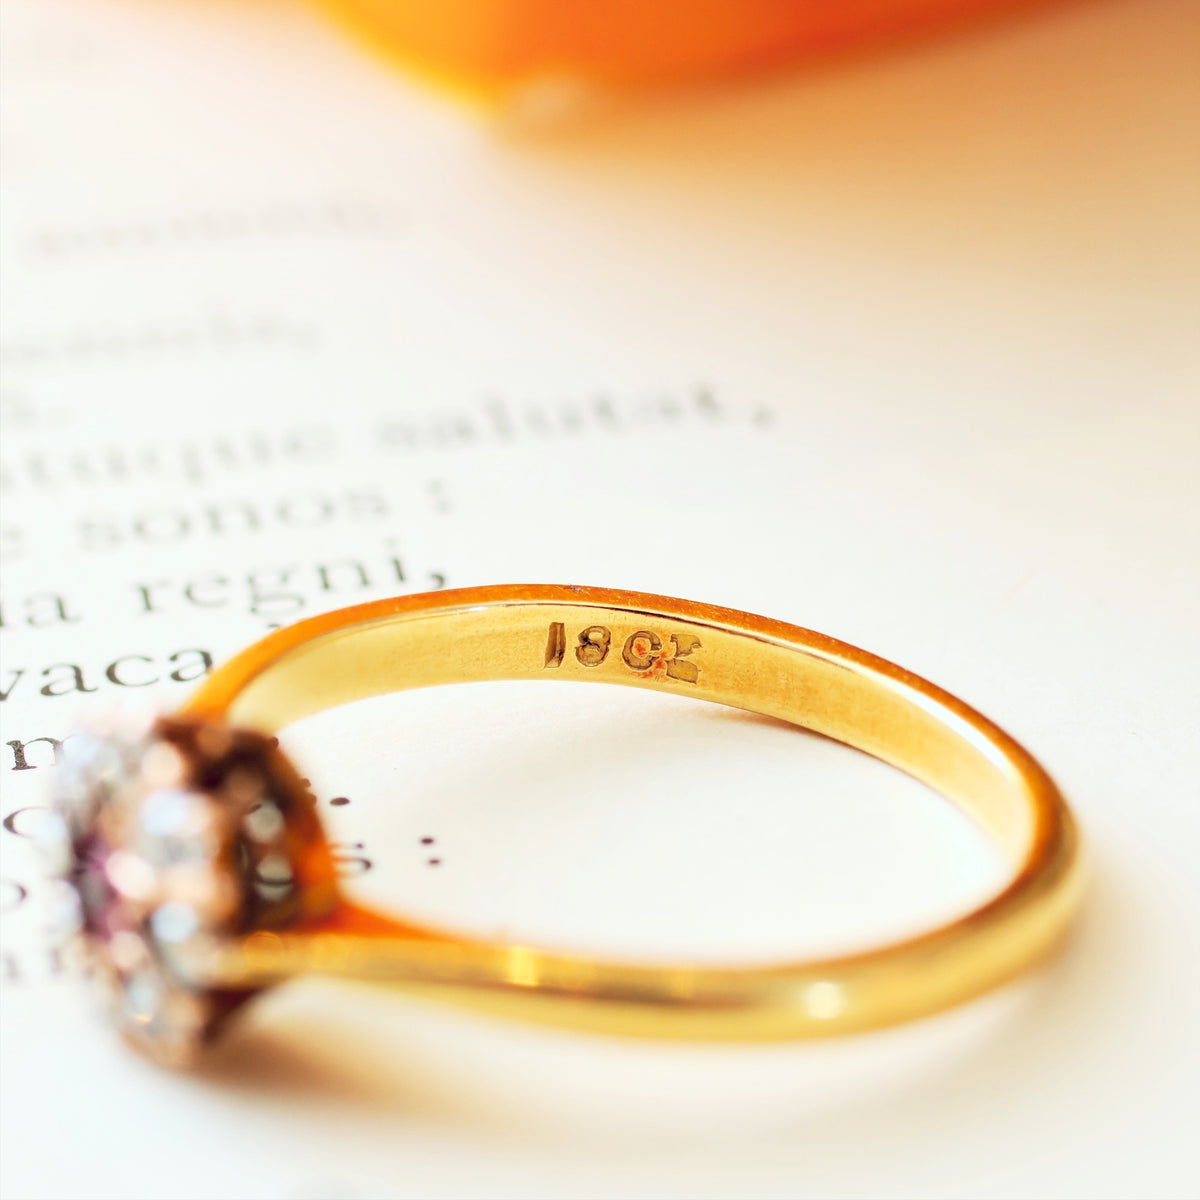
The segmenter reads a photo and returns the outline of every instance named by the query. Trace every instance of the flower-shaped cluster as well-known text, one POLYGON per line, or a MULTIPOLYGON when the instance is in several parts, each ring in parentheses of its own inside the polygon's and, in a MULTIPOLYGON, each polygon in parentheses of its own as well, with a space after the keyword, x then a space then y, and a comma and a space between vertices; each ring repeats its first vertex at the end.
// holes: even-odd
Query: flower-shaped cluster
POLYGON ((218 724, 164 717, 147 730, 89 730, 66 739, 55 789, 56 827, 51 848, 60 889, 62 925, 78 931, 88 959, 103 985, 114 1022, 131 1043, 157 1060, 174 1065, 186 1064, 247 994, 208 987, 189 976, 188 965, 208 943, 261 929, 279 928, 333 903, 332 870, 311 795, 271 738, 218 724))

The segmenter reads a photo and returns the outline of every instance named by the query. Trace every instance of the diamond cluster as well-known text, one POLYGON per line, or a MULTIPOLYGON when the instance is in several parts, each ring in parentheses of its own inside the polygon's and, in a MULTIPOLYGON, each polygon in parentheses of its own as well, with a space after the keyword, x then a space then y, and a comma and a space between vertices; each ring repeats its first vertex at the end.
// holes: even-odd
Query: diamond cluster
POLYGON ((248 994, 206 987, 190 978, 187 965, 213 940, 284 926, 333 903, 332 868, 311 795, 271 738, 214 723, 163 717, 148 728, 88 730, 66 739, 55 789, 55 821, 49 847, 59 879, 56 906, 63 932, 76 932, 106 996, 113 1021, 132 1044, 160 1062, 185 1065, 248 994))

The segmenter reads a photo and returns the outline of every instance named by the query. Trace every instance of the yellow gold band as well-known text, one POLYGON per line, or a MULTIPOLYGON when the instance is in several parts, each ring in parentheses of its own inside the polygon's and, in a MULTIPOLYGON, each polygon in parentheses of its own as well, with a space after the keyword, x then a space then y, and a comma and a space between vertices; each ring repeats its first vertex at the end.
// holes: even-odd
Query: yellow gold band
POLYGON ((274 732, 311 713, 370 696, 452 682, 524 679, 590 680, 673 692, 777 717, 856 747, 924 781, 967 811, 1003 849, 1014 870, 1008 885, 987 903, 940 929, 863 954, 758 967, 649 966, 597 961, 520 946, 487 944, 365 912, 345 902, 327 919, 282 932, 260 932, 216 950, 206 972, 225 986, 256 986, 309 970, 386 981, 494 1011, 624 1034, 733 1039, 826 1036, 918 1017, 972 997, 1014 976, 1046 954, 1060 940, 1079 893, 1078 838, 1070 812, 1044 769, 1010 737, 965 704, 917 676, 856 648, 799 627, 748 614, 669 598, 593 588, 514 584, 407 596, 325 614, 275 632, 210 675, 181 714, 274 732))

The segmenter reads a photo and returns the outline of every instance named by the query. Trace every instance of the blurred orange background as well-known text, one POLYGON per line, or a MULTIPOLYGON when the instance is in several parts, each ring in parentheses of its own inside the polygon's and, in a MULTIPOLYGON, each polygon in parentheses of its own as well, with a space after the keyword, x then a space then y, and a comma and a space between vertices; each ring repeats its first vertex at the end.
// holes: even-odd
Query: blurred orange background
POLYGON ((914 32, 947 22, 960 22, 1033 4, 1039 0, 662 0, 652 4, 641 0, 437 0, 323 0, 342 20, 406 66, 443 85, 486 99, 538 81, 568 79, 615 88, 672 85, 777 67, 875 40, 914 32))

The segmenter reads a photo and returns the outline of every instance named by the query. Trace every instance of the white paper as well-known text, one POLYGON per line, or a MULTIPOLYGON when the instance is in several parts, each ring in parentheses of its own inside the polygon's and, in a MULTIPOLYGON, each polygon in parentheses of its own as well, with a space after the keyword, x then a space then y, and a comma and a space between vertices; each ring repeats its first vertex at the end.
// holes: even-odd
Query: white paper
MULTIPOLYGON (((586 109, 549 123, 467 113, 396 75, 307 10, 280 3, 224 5, 9 0, 3 7, 2 666, 3 1195, 8 1196, 375 1200, 385 1197, 1193 1196, 1200 1181, 1188 1117, 1197 1107, 1197 837, 1200 485, 1195 7, 1162 0, 1070 6, 741 88, 586 109), (715 1047, 616 1041, 489 1021, 407 1002, 386 990, 304 981, 259 1000, 197 1073, 171 1075, 140 1061, 105 1030, 81 982, 56 970, 39 923, 39 868, 28 837, 52 769, 52 739, 110 703, 176 705, 202 669, 297 616, 406 590, 523 581, 587 583, 684 596, 789 619, 863 646, 932 678, 998 720, 1044 760, 1079 812, 1093 876, 1078 935, 1055 964, 992 998, 914 1026, 823 1045, 715 1047)), ((744 715, 621 689, 484 683, 372 701, 307 720, 284 737, 313 781, 356 898, 470 931, 629 956, 762 960, 878 943, 958 913, 997 885, 999 864, 966 820, 915 783, 839 746, 744 715)))

